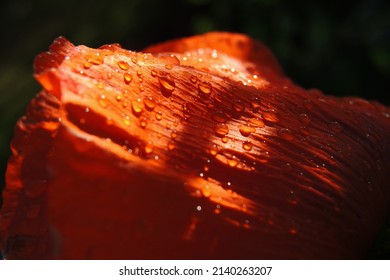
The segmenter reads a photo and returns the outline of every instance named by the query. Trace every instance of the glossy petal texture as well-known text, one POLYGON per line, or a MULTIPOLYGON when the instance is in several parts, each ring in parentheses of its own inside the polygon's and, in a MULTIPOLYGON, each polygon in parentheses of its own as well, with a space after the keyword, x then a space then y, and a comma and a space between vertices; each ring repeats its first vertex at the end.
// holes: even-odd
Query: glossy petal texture
POLYGON ((355 98, 337 98, 324 95, 317 90, 307 90, 295 85, 284 76, 276 60, 264 45, 241 34, 209 33, 204 35, 163 43, 138 53, 125 50, 118 45, 106 45, 98 49, 73 45, 64 38, 57 38, 48 52, 38 55, 35 61, 35 76, 44 88, 31 103, 26 114, 17 124, 12 145, 13 154, 8 165, 0 229, 3 254, 10 259, 305 259, 363 258, 389 211, 390 110, 379 104, 355 98))

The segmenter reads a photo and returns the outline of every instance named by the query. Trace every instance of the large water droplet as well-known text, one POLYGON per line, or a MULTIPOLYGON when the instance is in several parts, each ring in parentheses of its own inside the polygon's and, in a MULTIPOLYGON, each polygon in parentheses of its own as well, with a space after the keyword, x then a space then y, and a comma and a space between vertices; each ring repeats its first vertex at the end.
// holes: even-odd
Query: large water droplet
POLYGON ((249 119, 248 123, 252 126, 254 127, 261 128, 265 126, 263 121, 261 119, 257 118, 253 118, 249 119))
POLYGON ((238 163, 238 161, 236 157, 235 156, 231 156, 233 157, 227 159, 227 162, 230 167, 236 167, 238 163))
POLYGON ((244 141, 242 145, 242 148, 247 151, 250 151, 252 149, 253 145, 250 141, 244 141))
POLYGON ((87 61, 88 62, 84 62, 83 67, 84 65, 84 69, 88 69, 93 65, 91 63, 87 61))
POLYGON ((123 74, 123 76, 125 84, 129 84, 132 80, 132 77, 130 73, 126 72, 123 74))
POLYGON ((147 124, 147 119, 143 117, 140 119, 140 124, 141 128, 146 128, 147 124))
POLYGON ((138 117, 143 111, 143 107, 141 102, 139 101, 141 100, 133 100, 132 103, 132 110, 134 115, 138 117))
POLYGON ((171 69, 173 68, 173 65, 180 65, 180 60, 174 54, 168 53, 159 53, 154 56, 160 59, 164 61, 166 63, 165 67, 170 70, 171 69), (167 65, 171 65, 167 67, 167 65))
POLYGON ((195 84, 198 80, 199 79, 195 76, 191 76, 190 79, 191 82, 195 84))
POLYGON ((156 111, 155 117, 159 122, 162 118, 162 112, 158 111, 157 113, 156 111))
POLYGON ((99 65, 103 64, 104 60, 104 57, 99 53, 95 53, 97 54, 88 58, 88 62, 94 65, 99 65))
POLYGON ((208 81, 204 81, 198 84, 198 89, 199 93, 204 94, 202 95, 207 95, 208 97, 212 91, 212 87, 211 83, 207 82, 208 81))
POLYGON ((151 76, 153 77, 157 77, 157 73, 158 74, 156 70, 151 70, 151 76))
POLYGON ((239 130, 242 136, 247 137, 252 133, 253 133, 257 130, 255 128, 250 126, 244 125, 240 125, 239 130))
POLYGON ((171 77, 167 75, 168 76, 160 76, 158 79, 160 85, 160 89, 162 93, 165 97, 169 97, 171 95, 175 88, 175 82, 171 77))
POLYGON ((229 129, 227 125, 223 123, 218 123, 214 128, 214 130, 215 134, 219 137, 223 137, 229 133, 229 129))
POLYGON ((125 61, 119 61, 118 64, 119 68, 123 70, 128 70, 129 68, 129 64, 125 61))
POLYGON ((156 106, 156 103, 154 99, 152 98, 154 97, 145 97, 143 100, 144 104, 146 109, 150 111, 153 111, 156 106))

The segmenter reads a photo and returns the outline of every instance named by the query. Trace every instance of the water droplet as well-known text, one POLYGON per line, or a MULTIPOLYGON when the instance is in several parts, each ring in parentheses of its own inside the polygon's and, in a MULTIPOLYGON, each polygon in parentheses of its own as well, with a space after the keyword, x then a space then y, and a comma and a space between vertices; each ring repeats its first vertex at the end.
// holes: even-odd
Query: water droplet
POLYGON ((313 108, 313 102, 309 99, 305 99, 303 103, 304 107, 310 110, 313 108))
POLYGON ((173 79, 168 76, 162 76, 158 78, 158 80, 160 85, 160 89, 162 93, 165 97, 167 97, 171 95, 175 88, 175 83, 173 79))
POLYGON ((227 125, 223 123, 219 123, 215 126, 214 130, 215 134, 219 137, 223 137, 229 133, 229 129, 227 125))
POLYGON ((143 107, 141 102, 139 101, 141 100, 133 100, 132 103, 132 110, 134 115, 138 117, 143 111, 143 107))
POLYGON ((249 151, 252 149, 253 145, 251 142, 247 141, 245 141, 244 143, 243 141, 242 147, 244 150, 249 151))
POLYGON ((153 97, 147 97, 143 99, 144 104, 146 109, 150 111, 153 111, 156 105, 155 101, 154 101, 153 97))
POLYGON ((227 143, 229 140, 229 138, 227 137, 222 137, 221 140, 223 143, 227 143))
POLYGON ((122 95, 118 94, 116 97, 116 99, 119 103, 122 99, 122 95))
POLYGON ((210 154, 214 156, 218 153, 218 149, 217 145, 213 144, 209 149, 210 154))
POLYGON ((107 101, 105 95, 101 95, 98 100, 99 103, 101 107, 106 108, 108 104, 107 105, 107 101))
POLYGON ((106 124, 108 125, 112 125, 114 122, 112 118, 110 117, 109 116, 106 120, 106 124))
POLYGON ((96 55, 89 57, 87 61, 92 64, 95 65, 99 65, 103 64, 104 60, 104 58, 99 54, 101 53, 96 53, 96 55))
POLYGON ((174 141, 170 141, 167 146, 168 150, 171 151, 174 149, 175 149, 175 142, 174 141))
POLYGON ((131 59, 132 63, 137 64, 138 62, 138 60, 136 56, 133 56, 131 59))
POLYGON ((330 129, 335 132, 338 133, 342 132, 343 128, 339 122, 335 121, 334 122, 330 122, 329 125, 330 129))
POLYGON ((255 128, 250 126, 244 125, 240 125, 239 130, 242 136, 247 137, 252 133, 253 133, 257 130, 255 128))
POLYGON ((216 214, 220 214, 221 212, 221 207, 219 204, 215 206, 217 207, 214 209, 214 213, 216 214))
POLYGON ((40 213, 41 209, 41 205, 40 204, 36 204, 32 206, 31 206, 28 211, 27 214, 27 218, 29 219, 33 219, 37 218, 40 213))
POLYGON ((252 119, 248 119, 250 120, 248 121, 250 125, 252 125, 254 127, 261 128, 265 126, 264 123, 261 119, 257 118, 250 118, 252 119))
POLYGON ((107 79, 112 79, 112 74, 111 73, 107 73, 107 79))
POLYGON ((199 79, 195 76, 191 76, 190 79, 191 82, 195 84, 198 80, 199 79))
POLYGON ((127 108, 129 104, 128 103, 127 101, 126 101, 122 103, 122 107, 125 108, 127 108))
POLYGON ((279 130, 279 135, 284 139, 290 141, 294 139, 295 138, 293 134, 290 129, 285 128, 283 128, 279 130))
POLYGON ((219 112, 215 112, 214 115, 213 113, 211 118, 215 121, 220 123, 224 123, 226 122, 226 118, 223 112, 221 111, 217 111, 219 112))
POLYGON ((202 209, 202 208, 199 204, 196 208, 197 211, 201 211, 202 209))
POLYGON ((238 162, 235 156, 231 156, 233 157, 227 159, 227 162, 230 167, 236 167, 238 163, 238 162))
POLYGON ((132 80, 132 78, 131 74, 130 74, 127 72, 126 71, 123 75, 124 80, 125 84, 129 84, 132 80))
POLYGON ((147 119, 145 118, 141 118, 140 120, 140 124, 141 128, 145 128, 147 125, 147 119))
POLYGON ((128 70, 129 68, 129 64, 125 61, 119 61, 118 64, 119 68, 123 70, 128 70))
POLYGON ((130 120, 129 116, 126 116, 123 120, 124 124, 127 126, 131 125, 130 124, 130 120))
MULTIPOLYGON (((168 65, 169 65, 173 67, 173 65, 180 65, 180 60, 174 54, 168 53, 159 53, 154 56, 162 60, 168 65)), ((173 69, 171 68, 164 66, 168 69, 173 69)))
POLYGON ((157 73, 158 74, 155 70, 151 70, 151 76, 153 77, 157 77, 157 73))
POLYGON ((169 63, 167 63, 166 65, 165 63, 165 67, 167 70, 171 70, 173 67, 173 65, 169 63))
POLYGON ((310 124, 311 122, 311 121, 308 115, 304 113, 303 113, 299 115, 299 118, 302 123, 306 125, 310 124))
POLYGON ((262 114, 263 119, 270 122, 275 123, 279 122, 279 119, 277 113, 276 114, 275 110, 271 109, 266 109, 268 110, 265 110, 262 114))
POLYGON ((144 150, 147 155, 148 154, 152 153, 153 151, 153 145, 149 143, 144 147, 144 150))
POLYGON ((198 89, 199 93, 203 94, 204 95, 210 95, 211 91, 212 91, 212 87, 211 83, 207 82, 208 81, 204 81, 198 84, 198 89))
POLYGON ((84 69, 88 69, 93 65, 91 63, 87 61, 86 63, 85 61, 84 65, 83 63, 84 69))
POLYGON ((210 197, 211 195, 211 191, 208 185, 204 186, 201 190, 204 197, 210 197))
POLYGON ((288 198, 287 200, 290 205, 297 205, 299 201, 299 199, 295 192, 294 191, 290 191, 289 194, 288 198))
POLYGON ((162 112, 158 111, 160 112, 156 112, 155 117, 156 119, 160 121, 162 118, 162 112))
POLYGON ((250 221, 247 219, 246 219, 243 224, 243 227, 246 229, 250 229, 250 221))
POLYGON ((261 162, 262 163, 267 163, 269 161, 270 157, 270 155, 268 151, 261 151, 259 155, 257 157, 257 161, 261 162))
POLYGON ((233 109, 238 113, 240 113, 244 111, 245 110, 245 106, 241 100, 236 100, 233 104, 233 109))

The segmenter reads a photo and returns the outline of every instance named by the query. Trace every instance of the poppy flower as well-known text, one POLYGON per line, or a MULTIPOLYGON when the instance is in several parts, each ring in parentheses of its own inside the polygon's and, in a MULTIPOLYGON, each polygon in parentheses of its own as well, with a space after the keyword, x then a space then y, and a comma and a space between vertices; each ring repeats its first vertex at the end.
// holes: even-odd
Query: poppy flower
POLYGON ((315 89, 305 90, 286 77, 269 49, 260 42, 241 34, 214 32, 202 35, 165 42, 138 52, 124 50, 117 44, 105 45, 97 49, 74 45, 62 37, 55 40, 48 51, 37 55, 34 64, 36 80, 42 85, 42 90, 31 102, 24 117, 18 121, 11 147, 13 154, 8 163, 4 201, 0 217, 0 238, 3 255, 9 259, 343 259, 364 258, 389 211, 390 189, 390 109, 378 103, 352 97, 338 98, 326 95, 315 89))

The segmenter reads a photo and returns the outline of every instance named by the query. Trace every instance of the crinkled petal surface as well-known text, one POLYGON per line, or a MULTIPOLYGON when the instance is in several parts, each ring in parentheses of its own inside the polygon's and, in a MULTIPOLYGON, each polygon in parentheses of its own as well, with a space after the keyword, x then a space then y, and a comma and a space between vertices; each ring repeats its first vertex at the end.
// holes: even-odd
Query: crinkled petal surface
POLYGON ((323 95, 320 91, 303 89, 284 76, 275 58, 264 45, 241 34, 215 32, 177 40, 149 47, 142 52, 126 51, 116 44, 93 49, 83 46, 75 46, 62 37, 55 40, 48 51, 37 56, 35 62, 35 77, 44 88, 29 105, 26 114, 16 125, 3 195, 4 201, 0 216, 0 236, 2 251, 7 259, 342 259, 363 258, 389 211, 390 179, 390 109, 380 104, 356 98, 337 98, 323 95))

